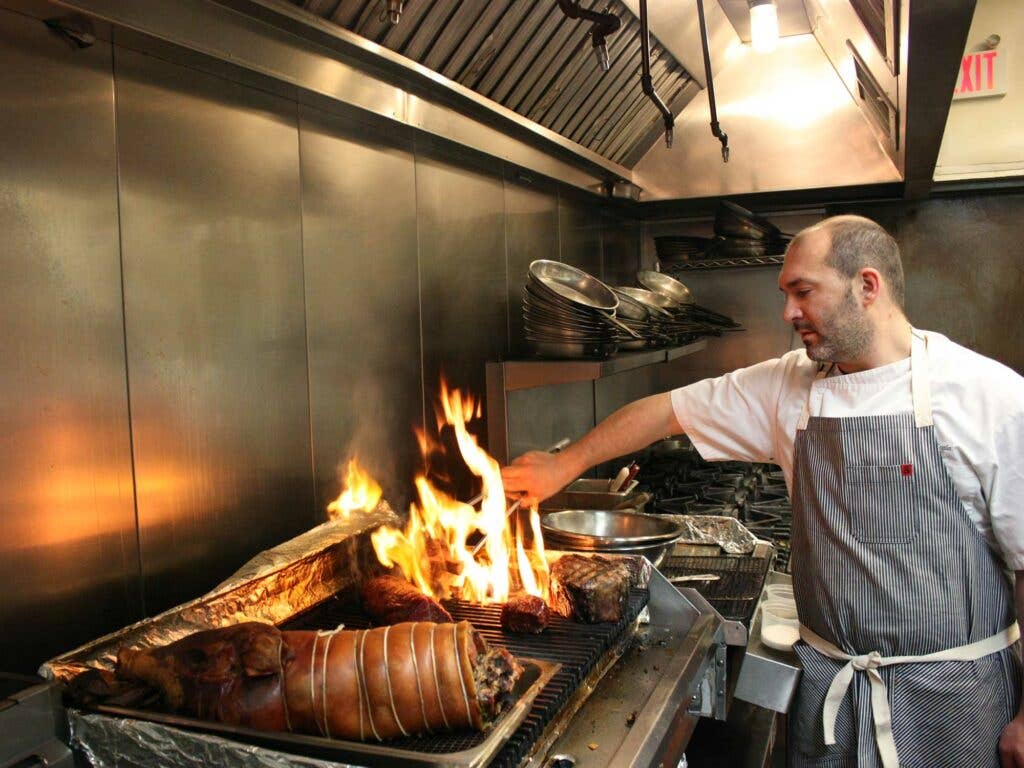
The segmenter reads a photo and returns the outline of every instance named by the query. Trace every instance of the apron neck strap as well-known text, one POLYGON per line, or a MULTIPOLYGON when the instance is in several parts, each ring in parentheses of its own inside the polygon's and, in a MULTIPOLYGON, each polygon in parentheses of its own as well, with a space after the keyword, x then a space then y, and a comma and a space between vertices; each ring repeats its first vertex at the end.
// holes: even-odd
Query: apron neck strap
POLYGON ((912 329, 911 366, 911 382, 915 419, 915 423, 918 428, 929 427, 933 425, 927 346, 927 338, 916 329, 912 329))
MULTIPOLYGON (((933 422, 930 391, 930 381, 927 350, 927 338, 919 331, 912 329, 911 362, 911 381, 915 423, 917 428, 932 426, 933 422)), ((810 419, 810 403, 814 388, 812 382, 797 425, 798 432, 805 430, 810 419)), ((836 366, 833 362, 829 366, 821 365, 815 377, 815 382, 828 376, 836 366)))

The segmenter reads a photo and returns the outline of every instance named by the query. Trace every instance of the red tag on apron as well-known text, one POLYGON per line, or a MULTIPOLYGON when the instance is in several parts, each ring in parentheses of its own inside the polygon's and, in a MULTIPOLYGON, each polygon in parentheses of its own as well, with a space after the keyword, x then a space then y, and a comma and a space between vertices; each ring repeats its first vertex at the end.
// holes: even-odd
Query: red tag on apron
POLYGON ((908 463, 900 466, 901 475, 905 477, 909 477, 913 475, 913 465, 908 463))

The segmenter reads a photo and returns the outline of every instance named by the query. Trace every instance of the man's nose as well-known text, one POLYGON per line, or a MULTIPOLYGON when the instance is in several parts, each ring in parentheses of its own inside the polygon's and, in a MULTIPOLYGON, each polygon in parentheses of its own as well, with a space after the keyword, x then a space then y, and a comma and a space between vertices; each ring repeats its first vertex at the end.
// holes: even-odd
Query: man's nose
POLYGON ((787 297, 783 309, 783 320, 787 323, 792 323, 802 317, 802 313, 796 303, 791 297, 787 297))

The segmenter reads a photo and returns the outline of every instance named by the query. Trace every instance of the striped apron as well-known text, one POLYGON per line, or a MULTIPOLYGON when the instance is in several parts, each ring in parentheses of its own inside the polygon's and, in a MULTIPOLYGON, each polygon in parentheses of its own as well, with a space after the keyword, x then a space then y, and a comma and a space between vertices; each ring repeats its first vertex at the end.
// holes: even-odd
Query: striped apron
POLYGON ((792 566, 794 593, 801 623, 801 641, 794 646, 804 668, 798 695, 790 712, 789 765, 871 768, 999 768, 997 745, 1002 731, 1018 710, 1021 677, 1012 586, 994 553, 969 517, 946 470, 933 428, 926 340, 914 332, 911 361, 914 413, 846 418, 809 418, 809 401, 797 429, 794 464, 792 566))

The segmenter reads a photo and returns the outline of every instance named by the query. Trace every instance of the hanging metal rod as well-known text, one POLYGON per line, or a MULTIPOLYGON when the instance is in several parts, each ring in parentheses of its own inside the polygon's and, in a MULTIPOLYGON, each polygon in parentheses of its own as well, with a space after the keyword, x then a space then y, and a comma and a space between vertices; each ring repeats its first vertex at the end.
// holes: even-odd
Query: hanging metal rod
MULTIPOLYGON (((721 128, 717 116, 717 112, 711 65, 708 39, 703 0, 697 0, 697 4, 703 56, 710 111, 710 124, 712 135, 718 138, 722 146, 722 151, 723 162, 728 162, 730 153, 728 142, 728 136, 721 128)), ((641 0, 641 10, 643 11, 645 4, 645 0, 641 0)))
POLYGON ((667 148, 671 149, 673 139, 674 117, 669 109, 658 95, 653 85, 650 66, 650 46, 647 11, 647 0, 639 0, 641 33, 640 32, 642 64, 641 84, 643 93, 652 101, 662 116, 665 128, 665 140, 667 148))

